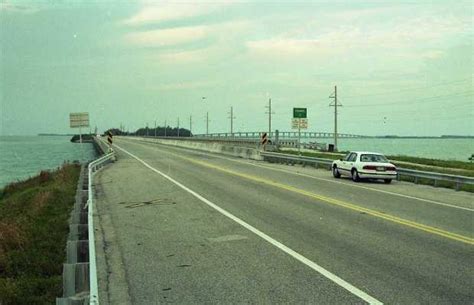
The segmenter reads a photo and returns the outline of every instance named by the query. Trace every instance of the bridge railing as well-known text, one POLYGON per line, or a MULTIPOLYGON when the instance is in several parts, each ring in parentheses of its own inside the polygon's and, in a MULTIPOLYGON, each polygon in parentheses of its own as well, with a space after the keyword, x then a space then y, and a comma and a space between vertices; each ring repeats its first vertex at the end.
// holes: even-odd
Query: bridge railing
MULTIPOLYGON (((465 176, 445 174, 441 173, 399 168, 397 170, 397 181, 403 176, 413 178, 415 184, 419 182, 420 179, 426 179, 434 181, 434 186, 438 186, 440 181, 449 182, 454 184, 457 191, 461 189, 462 185, 474 185, 474 178, 465 176)), ((294 164, 313 165, 331 170, 331 165, 334 160, 328 159, 285 154, 269 152, 260 152, 265 161, 280 163, 294 164)))
POLYGON ((97 276, 96 256, 95 243, 95 233, 93 220, 94 204, 93 197, 94 199, 92 186, 93 182, 93 174, 103 167, 106 164, 114 160, 115 158, 115 152, 112 151, 104 155, 93 162, 89 163, 88 168, 88 198, 87 202, 88 214, 88 227, 89 255, 89 285, 90 289, 89 296, 89 305, 99 305, 98 285, 97 276))
MULTIPOLYGON (((197 134, 193 135, 193 137, 206 138, 260 138, 262 131, 253 131, 251 132, 245 132, 223 133, 197 134)), ((301 131, 301 138, 330 138, 334 137, 334 133, 322 132, 313 132, 301 131)), ((294 131, 278 131, 278 136, 280 139, 297 138, 299 137, 298 132, 294 131)), ((342 133, 338 133, 338 138, 367 138, 368 136, 349 134, 342 133)), ((271 139, 276 136, 276 132, 267 132, 268 137, 271 139)))

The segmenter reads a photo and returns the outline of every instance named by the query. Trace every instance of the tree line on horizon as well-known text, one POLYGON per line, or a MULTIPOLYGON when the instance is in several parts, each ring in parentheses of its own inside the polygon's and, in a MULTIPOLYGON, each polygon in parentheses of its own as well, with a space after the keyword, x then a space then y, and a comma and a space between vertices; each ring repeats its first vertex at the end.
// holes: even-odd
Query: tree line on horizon
MULTIPOLYGON (((143 127, 145 128, 140 128, 133 132, 123 131, 118 128, 112 128, 105 131, 104 134, 105 136, 110 131, 113 135, 136 136, 152 136, 163 137, 166 135, 168 137, 178 137, 178 128, 165 127, 161 127, 153 128, 143 127)), ((192 133, 187 129, 183 128, 179 128, 179 137, 191 137, 192 133)))

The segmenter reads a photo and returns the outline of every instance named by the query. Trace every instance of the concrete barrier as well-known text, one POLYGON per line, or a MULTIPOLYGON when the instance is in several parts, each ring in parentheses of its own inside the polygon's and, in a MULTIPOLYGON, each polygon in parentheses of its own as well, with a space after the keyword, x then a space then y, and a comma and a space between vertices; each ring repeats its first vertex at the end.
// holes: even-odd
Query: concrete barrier
POLYGON ((97 137, 93 137, 93 144, 95 148, 99 155, 100 156, 101 156, 107 153, 109 148, 105 143, 98 138, 97 137))
POLYGON ((88 183, 86 166, 82 165, 80 174, 76 191, 75 203, 70 215, 69 224, 69 233, 66 248, 66 263, 63 264, 63 296, 56 299, 56 305, 84 305, 89 303, 89 261, 88 222, 87 211, 85 208, 87 201, 88 191, 84 189, 84 185, 88 183))
POLYGON ((194 141, 190 140, 164 139, 149 138, 137 137, 117 137, 120 138, 124 138, 130 140, 152 143, 174 146, 193 149, 203 151, 248 159, 256 160, 260 161, 264 159, 260 156, 260 151, 254 148, 245 147, 241 146, 233 146, 228 144, 224 144, 213 142, 194 141))

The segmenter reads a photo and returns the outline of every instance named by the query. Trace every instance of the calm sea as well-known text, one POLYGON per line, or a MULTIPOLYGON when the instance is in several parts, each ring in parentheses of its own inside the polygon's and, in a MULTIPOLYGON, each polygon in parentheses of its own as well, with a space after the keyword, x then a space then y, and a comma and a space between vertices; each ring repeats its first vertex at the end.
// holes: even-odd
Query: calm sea
POLYGON ((0 136, 0 188, 11 182, 24 179, 37 174, 43 169, 55 169, 66 161, 72 161, 76 160, 85 161, 91 160, 96 158, 95 151, 91 143, 76 144, 70 142, 70 136, 0 136))
MULTIPOLYGON (((88 161, 97 157, 91 143, 77 144, 71 142, 69 136, 0 136, 0 188, 11 182, 27 178, 38 173, 43 169, 53 169, 59 166, 65 161, 71 161, 75 160, 88 161)), ((339 150, 360 150, 380 152, 389 155, 405 155, 439 159, 467 161, 469 156, 474 153, 474 139, 338 139, 339 150)), ((332 143, 332 139, 319 139, 318 142, 332 143)))
MULTIPOLYGON (((338 149, 342 151, 357 150, 379 152, 390 156, 401 155, 419 157, 448 160, 456 160, 468 162, 468 158, 474 153, 474 139, 392 139, 376 138, 374 139, 366 138, 360 139, 338 139, 338 149)), ((321 139, 317 142, 328 143, 333 143, 331 139, 321 139)))

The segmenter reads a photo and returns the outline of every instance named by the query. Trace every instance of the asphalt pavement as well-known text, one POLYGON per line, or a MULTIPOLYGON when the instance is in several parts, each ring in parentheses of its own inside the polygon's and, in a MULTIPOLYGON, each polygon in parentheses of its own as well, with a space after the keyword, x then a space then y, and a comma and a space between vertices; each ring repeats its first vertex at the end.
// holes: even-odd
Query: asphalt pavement
POLYGON ((474 304, 474 239, 473 196, 469 193, 399 182, 388 185, 381 183, 354 183, 347 179, 334 179, 329 171, 265 163, 124 139, 116 140, 117 161, 97 174, 94 181, 97 211, 96 221, 100 296, 101 304, 159 304, 164 303, 187 304, 346 304, 384 303, 389 304, 474 304))

